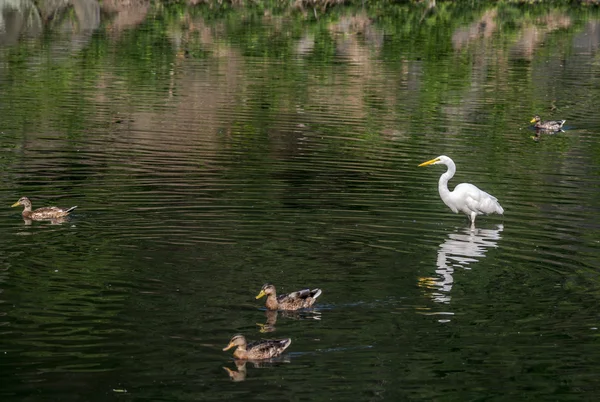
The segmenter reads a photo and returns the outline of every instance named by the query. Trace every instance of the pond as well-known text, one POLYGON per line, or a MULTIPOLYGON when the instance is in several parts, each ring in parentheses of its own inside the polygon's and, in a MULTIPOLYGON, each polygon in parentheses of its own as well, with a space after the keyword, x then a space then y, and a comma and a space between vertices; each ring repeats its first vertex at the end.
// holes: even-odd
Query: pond
POLYGON ((588 400, 599 394, 600 328, 600 120, 596 108, 600 101, 600 10, 588 5, 450 2, 354 2, 327 8, 264 8, 260 1, 244 8, 237 2, 131 2, 83 0, 44 2, 15 0, 0 2, 0 195, 5 207, 0 209, 0 394, 3 401, 48 400, 520 400, 588 400), (440 155, 450 155, 458 169, 449 187, 468 181, 497 197, 505 213, 478 217, 473 229, 464 213, 455 214, 441 201, 436 185, 446 166, 417 166, 440 155), (244 364, 222 350, 237 332, 251 340, 291 338, 292 344, 277 360, 244 364), (323 290, 312 310, 270 313, 256 296, 267 281, 282 294, 309 287, 323 290), (21 196, 29 196, 35 208, 55 205, 76 208, 65 221, 23 221, 20 208, 10 208, 21 196), (537 113, 544 119, 567 119, 563 132, 536 132, 529 121, 537 113))

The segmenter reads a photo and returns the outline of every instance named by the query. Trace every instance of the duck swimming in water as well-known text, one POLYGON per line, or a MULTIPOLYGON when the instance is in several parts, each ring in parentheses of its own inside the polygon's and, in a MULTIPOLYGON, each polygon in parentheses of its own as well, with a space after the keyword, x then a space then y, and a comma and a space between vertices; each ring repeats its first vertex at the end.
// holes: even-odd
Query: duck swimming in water
POLYGON ((556 120, 542 121, 540 117, 536 114, 529 123, 535 123, 533 127, 537 130, 556 131, 561 130, 566 120, 556 120))
POLYGON ((286 348, 291 344, 291 339, 263 340, 248 344, 246 338, 242 335, 239 334, 232 337, 227 347, 222 350, 225 351, 237 346, 236 350, 234 352, 234 358, 244 360, 256 360, 269 359, 281 355, 286 348))
POLYGON ((35 220, 50 220, 65 217, 77 207, 77 205, 67 209, 62 208, 51 206, 53 207, 43 207, 32 211, 32 204, 30 200, 26 197, 21 197, 18 201, 10 207, 24 206, 24 210, 22 211, 22 215, 24 219, 35 220))
POLYGON ((321 289, 317 288, 312 290, 306 289, 287 294, 278 295, 277 297, 275 287, 271 284, 265 284, 256 298, 257 299, 267 296, 266 305, 267 309, 272 310, 295 310, 312 307, 316 300, 322 293, 321 289))

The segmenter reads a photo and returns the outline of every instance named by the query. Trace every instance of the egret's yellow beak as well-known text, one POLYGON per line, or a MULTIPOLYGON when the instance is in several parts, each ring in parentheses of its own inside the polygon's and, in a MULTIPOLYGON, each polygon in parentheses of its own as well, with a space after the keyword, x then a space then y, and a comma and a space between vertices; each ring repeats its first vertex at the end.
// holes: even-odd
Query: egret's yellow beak
POLYGON ((536 121, 535 117, 534 119, 533 117, 530 121, 530 123, 535 123, 536 121))
POLYGON ((19 201, 17 201, 17 202, 11 205, 11 207, 16 207, 20 205, 19 201))
POLYGON ((223 348, 223 351, 226 351, 230 349, 236 345, 232 342, 230 343, 229 343, 227 347, 223 348))
POLYGON ((427 166, 439 161, 439 158, 434 158, 434 159, 424 162, 417 166, 420 167, 427 166))
POLYGON ((267 294, 263 291, 265 290, 261 290, 259 294, 256 297, 256 299, 259 299, 265 296, 267 294))

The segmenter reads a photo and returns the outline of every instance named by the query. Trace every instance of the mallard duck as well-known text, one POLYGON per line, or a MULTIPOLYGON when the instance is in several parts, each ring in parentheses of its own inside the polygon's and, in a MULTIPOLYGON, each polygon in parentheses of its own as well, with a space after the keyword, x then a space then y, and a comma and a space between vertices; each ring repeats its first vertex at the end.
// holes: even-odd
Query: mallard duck
POLYGON ((291 339, 263 340, 248 344, 245 337, 239 334, 232 337, 227 347, 222 350, 226 351, 236 346, 238 347, 234 352, 234 358, 245 360, 256 360, 267 359, 279 356, 291 343, 291 339))
POLYGON ((45 207, 37 209, 32 211, 32 205, 30 200, 26 197, 22 197, 10 207, 16 207, 20 205, 24 207, 24 210, 22 211, 22 215, 24 219, 35 220, 50 220, 65 217, 72 211, 78 206, 76 206, 66 209, 55 207, 45 207))
POLYGON ((271 284, 265 284, 256 298, 257 299, 261 298, 266 295, 267 297, 265 305, 270 310, 297 310, 303 308, 309 308, 314 304, 316 300, 322 293, 321 289, 317 288, 312 290, 308 289, 305 289, 288 294, 285 294, 277 296, 275 287, 271 284))
POLYGON ((557 131, 561 130, 566 120, 557 120, 541 121, 541 118, 537 115, 532 118, 531 123, 535 123, 533 128, 540 130, 557 131))

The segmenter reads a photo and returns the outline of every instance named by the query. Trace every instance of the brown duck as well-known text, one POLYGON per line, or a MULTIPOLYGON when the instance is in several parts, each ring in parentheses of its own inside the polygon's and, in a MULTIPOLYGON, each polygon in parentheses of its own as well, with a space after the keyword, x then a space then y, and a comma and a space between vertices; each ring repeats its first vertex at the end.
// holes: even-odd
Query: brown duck
POLYGON ((538 130, 557 131, 561 130, 566 120, 556 120, 542 121, 540 117, 536 114, 529 123, 535 123, 534 128, 538 130))
POLYGON ((22 197, 10 207, 24 206, 24 210, 22 211, 22 215, 24 219, 35 220, 48 220, 60 218, 65 217, 77 207, 76 206, 66 209, 55 207, 45 207, 34 210, 32 210, 32 204, 30 200, 26 197, 22 197))
POLYGON ((231 339, 227 347, 222 350, 226 351, 236 346, 238 346, 234 352, 234 358, 244 360, 256 360, 267 359, 279 356, 291 343, 291 339, 263 340, 248 344, 246 338, 242 335, 237 334, 231 339))
POLYGON ((322 293, 321 289, 317 288, 312 290, 308 289, 305 289, 291 293, 277 296, 275 288, 272 284, 265 284, 256 298, 257 299, 261 298, 266 295, 267 297, 265 305, 270 310, 295 310, 312 307, 316 300, 322 293))

